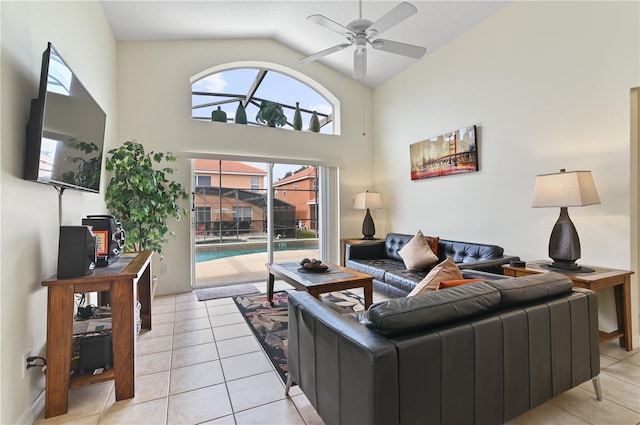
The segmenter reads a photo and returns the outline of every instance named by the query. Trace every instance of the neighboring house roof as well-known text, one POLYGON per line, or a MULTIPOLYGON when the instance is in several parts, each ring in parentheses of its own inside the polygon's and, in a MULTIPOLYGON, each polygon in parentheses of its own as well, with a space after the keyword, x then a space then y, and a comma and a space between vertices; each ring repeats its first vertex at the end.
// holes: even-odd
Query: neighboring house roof
POLYGON ((311 166, 291 175, 275 182, 273 184, 274 187, 289 184, 293 182, 302 180, 307 179, 315 179, 316 175, 316 171, 315 167, 311 166))
MULTIPOLYGON (((217 196, 221 193, 223 198, 237 199, 254 205, 263 209, 267 209, 267 197, 263 194, 257 193, 252 191, 234 188, 220 188, 213 186, 215 187, 198 187, 196 194, 198 195, 202 194, 212 196, 217 196)), ((274 206, 277 210, 286 209, 295 211, 295 206, 292 204, 280 199, 273 198, 274 206)))
MULTIPOLYGON (((231 174, 256 174, 266 176, 267 171, 238 161, 234 161, 222 160, 222 173, 231 174)), ((207 172, 205 173, 220 172, 220 166, 219 168, 220 160, 207 159, 195 159, 194 169, 196 173, 201 172, 199 173, 207 172)))

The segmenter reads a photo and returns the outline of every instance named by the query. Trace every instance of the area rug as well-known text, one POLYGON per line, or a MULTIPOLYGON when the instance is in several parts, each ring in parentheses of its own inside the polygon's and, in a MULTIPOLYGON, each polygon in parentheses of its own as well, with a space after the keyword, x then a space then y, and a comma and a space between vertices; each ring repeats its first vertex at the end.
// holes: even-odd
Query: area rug
POLYGON ((196 294, 199 301, 237 296, 241 295, 256 294, 260 292, 254 285, 246 284, 234 285, 196 290, 196 294))
MULTIPOLYGON (((273 293, 273 306, 268 302, 265 294, 234 297, 235 303, 275 367, 282 380, 286 384, 288 341, 288 295, 286 291, 273 293)), ((342 313, 364 310, 364 300, 349 291, 321 294, 322 301, 337 309, 342 313)))

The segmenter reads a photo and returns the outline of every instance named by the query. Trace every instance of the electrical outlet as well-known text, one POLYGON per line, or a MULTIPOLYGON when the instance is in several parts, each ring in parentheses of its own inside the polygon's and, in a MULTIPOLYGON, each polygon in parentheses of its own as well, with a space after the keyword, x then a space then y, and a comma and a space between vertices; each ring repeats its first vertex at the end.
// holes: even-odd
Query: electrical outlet
POLYGON ((168 264, 162 264, 161 267, 161 275, 167 275, 169 272, 169 268, 168 264))
POLYGON ((27 363, 27 358, 32 356, 31 355, 31 349, 30 349, 25 352, 24 353, 21 358, 21 363, 22 379, 26 379, 27 363))

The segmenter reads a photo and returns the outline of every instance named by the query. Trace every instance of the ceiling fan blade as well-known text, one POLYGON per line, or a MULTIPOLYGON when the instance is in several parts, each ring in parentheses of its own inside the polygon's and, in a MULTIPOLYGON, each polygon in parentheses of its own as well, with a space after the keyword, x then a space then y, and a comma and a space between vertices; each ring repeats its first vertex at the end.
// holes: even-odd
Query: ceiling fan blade
POLYGON ((309 63, 316 60, 333 53, 339 51, 352 45, 354 43, 343 43, 318 52, 316 53, 299 59, 300 62, 305 63, 309 63))
POLYGON ((381 34, 390 28, 396 25, 416 13, 417 13, 417 8, 411 4, 406 2, 402 2, 392 10, 372 24, 367 30, 367 37, 374 37, 381 34))
POLYGON ((364 80, 366 73, 366 65, 367 59, 366 61, 367 56, 366 49, 365 48, 361 49, 356 49, 354 52, 354 78, 358 80, 364 80))
POLYGON ((371 42, 371 46, 376 49, 392 53, 406 56, 411 57, 417 59, 421 58, 426 52, 426 48, 418 46, 395 41, 388 40, 384 39, 377 39, 371 42))
POLYGON ((348 35, 352 33, 349 29, 338 23, 320 14, 315 14, 307 17, 307 21, 308 20, 344 36, 348 35))

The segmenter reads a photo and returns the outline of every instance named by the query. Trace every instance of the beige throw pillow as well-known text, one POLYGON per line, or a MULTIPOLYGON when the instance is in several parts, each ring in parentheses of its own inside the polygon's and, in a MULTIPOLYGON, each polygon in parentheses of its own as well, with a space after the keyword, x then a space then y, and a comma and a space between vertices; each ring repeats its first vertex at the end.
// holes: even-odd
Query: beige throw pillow
POLYGON ((408 270, 421 270, 436 263, 438 259, 429 246, 427 238, 426 239, 420 230, 402 249, 401 248, 398 252, 408 270))
POLYGON ((455 262, 451 257, 447 257, 447 259, 432 268, 432 269, 425 277, 407 296, 412 296, 431 291, 436 290, 442 281, 451 280, 458 280, 463 279, 462 274, 455 262))

